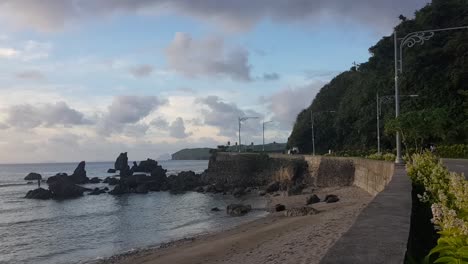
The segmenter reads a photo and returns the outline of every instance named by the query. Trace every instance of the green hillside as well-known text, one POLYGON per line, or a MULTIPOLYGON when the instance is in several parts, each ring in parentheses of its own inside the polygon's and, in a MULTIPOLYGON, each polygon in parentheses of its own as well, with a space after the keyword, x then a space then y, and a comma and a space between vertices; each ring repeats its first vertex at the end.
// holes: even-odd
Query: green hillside
MULTIPOLYGON (((332 110, 336 113, 323 113, 314 115, 316 149, 318 153, 324 153, 331 149, 336 150, 367 150, 376 149, 376 94, 385 95, 394 95, 394 52, 393 35, 383 37, 377 44, 369 49, 371 56, 368 61, 340 74, 322 88, 310 106, 298 115, 292 132, 288 140, 288 147, 297 146, 303 152, 312 152, 311 136, 311 113, 332 110)), ((404 49, 404 69, 399 81, 401 95, 418 94, 417 98, 401 97, 401 113, 409 120, 419 118, 419 123, 425 124, 424 128, 428 135, 422 139, 422 143, 451 144, 464 144, 468 142, 467 116, 464 111, 467 105, 468 83, 468 30, 455 30, 446 32, 439 32, 422 45, 417 44, 413 47, 404 49)), ((435 0, 415 13, 415 18, 410 20, 400 15, 400 23, 396 28, 398 36, 402 37, 411 32, 430 29, 453 27, 468 25, 468 0, 435 0)), ((381 143, 383 149, 394 150, 394 134, 384 134, 384 126, 394 118, 394 100, 389 102, 382 104, 381 127, 381 143)))
POLYGON ((209 160, 210 156, 210 152, 211 148, 193 148, 191 149, 182 149, 171 155, 173 161, 174 160, 209 160))

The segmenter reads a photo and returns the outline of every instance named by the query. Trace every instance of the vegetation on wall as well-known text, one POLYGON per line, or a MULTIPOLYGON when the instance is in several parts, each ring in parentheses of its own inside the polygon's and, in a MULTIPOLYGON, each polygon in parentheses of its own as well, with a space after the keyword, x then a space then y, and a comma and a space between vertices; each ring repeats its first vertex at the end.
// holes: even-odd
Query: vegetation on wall
MULTIPOLYGON (((441 163, 436 156, 429 152, 419 154, 414 154, 411 158, 407 165, 407 172, 413 183, 413 190, 418 190, 417 196, 420 202, 432 211, 431 221, 440 236, 437 241, 437 245, 429 252, 425 252, 427 255, 425 259, 426 263, 468 263, 468 182, 463 175, 448 171, 441 163)), ((419 219, 418 225, 420 226, 423 219, 419 219)), ((411 257, 417 256, 417 252, 409 252, 414 253, 411 257)), ((413 237, 418 235, 413 233, 413 237)), ((423 242, 428 241, 425 238, 423 242)))
MULTIPOLYGON (((418 148, 430 142, 439 145, 468 144, 468 30, 457 30, 445 32, 438 32, 422 46, 417 45, 404 51, 404 69, 399 81, 401 94, 418 94, 418 97, 401 97, 401 118, 395 121, 393 103, 382 103, 381 130, 388 124, 388 133, 380 135, 383 150, 394 150, 394 131, 404 131, 406 148, 418 148), (416 127, 406 125, 418 122, 416 127)), ((344 150, 365 150, 376 149, 377 134, 376 129, 376 95, 394 95, 394 52, 393 35, 383 37, 377 44, 369 49, 371 56, 368 61, 340 74, 322 88, 310 106, 298 115, 292 132, 288 140, 288 147, 298 147, 302 153, 312 153, 311 126, 311 115, 313 112, 316 126, 315 133, 316 153, 326 153, 330 149, 335 151, 344 150), (322 112, 331 110, 336 113, 322 112)), ((395 27, 398 35, 402 37, 411 32, 424 30, 468 25, 468 0, 434 0, 430 4, 415 13, 415 19, 407 19, 401 16, 401 23, 395 27)))

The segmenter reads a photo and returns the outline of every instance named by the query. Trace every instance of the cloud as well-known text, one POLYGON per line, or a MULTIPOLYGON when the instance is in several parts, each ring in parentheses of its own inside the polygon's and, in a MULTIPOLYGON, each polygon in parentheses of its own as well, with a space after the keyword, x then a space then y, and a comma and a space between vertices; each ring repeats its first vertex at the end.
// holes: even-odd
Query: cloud
POLYGON ((252 117, 258 117, 258 119, 252 119, 243 123, 243 131, 257 131, 261 128, 260 121, 263 115, 251 109, 245 110, 240 109, 238 106, 232 103, 226 103, 216 96, 210 96, 203 98, 197 98, 196 103, 205 107, 201 111, 204 124, 216 127, 219 129, 219 135, 227 136, 230 137, 235 136, 238 130, 238 118, 247 116, 252 117))
POLYGON ((18 55, 19 53, 19 51, 15 49, 11 48, 1 48, 0 46, 0 58, 12 58, 18 55))
POLYGON ((152 74, 154 68, 152 65, 142 64, 144 65, 135 66, 130 68, 129 71, 134 77, 146 77, 152 74))
POLYGON ((45 79, 45 75, 41 72, 37 70, 25 70, 27 71, 18 72, 15 76, 19 79, 27 80, 40 81, 45 79))
POLYGON ((15 105, 11 107, 7 110, 7 119, 6 121, 10 126, 20 128, 34 128, 40 126, 44 126, 49 127, 59 125, 67 126, 89 124, 89 120, 85 119, 83 113, 71 108, 64 102, 58 102, 54 104, 47 104, 33 105, 29 104, 15 105))
POLYGON ((19 59, 25 61, 29 61, 41 59, 49 57, 49 55, 52 49, 52 44, 47 42, 40 42, 32 40, 29 40, 19 44, 13 45, 17 47, 0 47, 0 58, 13 59, 19 59))
POLYGON ((157 96, 116 96, 109 107, 98 125, 98 132, 102 134, 109 135, 115 132, 122 132, 127 124, 136 124, 159 107, 167 103, 167 100, 158 98, 157 96))
POLYGON ((280 77, 278 73, 264 73, 263 76, 263 80, 268 81, 274 81, 279 79, 280 77))
POLYGON ((228 49, 225 45, 224 40, 220 37, 210 37, 202 39, 194 39, 187 33, 177 32, 173 40, 166 49, 166 55, 169 68, 185 76, 193 78, 201 76, 214 76, 219 75, 229 77, 234 80, 247 81, 251 81, 250 70, 251 66, 249 64, 248 51, 242 48, 228 49))
POLYGON ((178 117, 170 124, 169 129, 169 135, 172 137, 180 139, 185 138, 193 134, 191 133, 186 133, 186 130, 183 119, 180 117, 178 117))
POLYGON ((277 121, 283 129, 290 129, 295 121, 298 114, 305 108, 309 106, 318 92, 323 86, 324 82, 317 81, 306 86, 293 88, 289 87, 278 91, 269 96, 260 98, 260 101, 266 104, 266 106, 273 115, 271 120, 277 121))
POLYGON ((2 0, 0 4, 0 16, 5 18, 19 26, 25 26, 47 31, 60 29, 73 22, 110 15, 130 13, 143 13, 147 15, 156 15, 169 12, 190 16, 232 30, 247 30, 264 20, 269 20, 281 23, 290 23, 304 21, 326 15, 342 19, 350 19, 379 29, 384 28, 388 30, 397 22, 397 15, 402 14, 408 16, 429 2, 428 0, 396 0, 392 1, 384 0, 357 0, 353 1, 333 0, 311 0, 307 1, 301 0, 262 0, 250 1, 246 0, 226 1, 206 0, 202 1, 184 0, 102 0, 98 1, 92 0, 40 0, 2 0))
POLYGON ((162 117, 157 117, 151 121, 150 124, 151 125, 159 129, 165 130, 169 129, 169 124, 167 120, 162 117))

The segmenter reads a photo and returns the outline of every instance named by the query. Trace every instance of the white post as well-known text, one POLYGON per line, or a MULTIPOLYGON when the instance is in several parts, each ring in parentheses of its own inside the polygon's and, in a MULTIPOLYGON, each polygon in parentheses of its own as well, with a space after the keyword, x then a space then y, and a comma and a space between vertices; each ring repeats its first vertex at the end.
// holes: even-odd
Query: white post
MULTIPOLYGON (((398 41, 396 29, 394 31, 394 43, 395 75, 395 117, 398 118, 400 110, 400 97, 399 99, 398 75, 399 71, 398 66, 398 41)), ((400 164, 398 163, 403 163, 401 151, 401 141, 399 132, 397 130, 396 135, 396 147, 397 153, 395 163, 400 164)))

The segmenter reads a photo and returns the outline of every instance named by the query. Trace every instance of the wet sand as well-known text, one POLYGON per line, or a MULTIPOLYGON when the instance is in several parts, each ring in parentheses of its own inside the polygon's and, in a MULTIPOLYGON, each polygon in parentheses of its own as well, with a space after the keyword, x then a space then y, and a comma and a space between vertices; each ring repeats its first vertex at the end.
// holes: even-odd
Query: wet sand
MULTIPOLYGON (((266 217, 237 227, 233 229, 216 233, 173 242, 154 249, 138 251, 128 254, 115 256, 99 263, 135 264, 139 263, 152 264, 207 264, 220 263, 233 264, 237 263, 248 264, 266 263, 270 264, 283 263, 281 264, 318 263, 328 250, 352 225, 363 208, 374 198, 363 190, 357 187, 335 187, 315 190, 314 192, 322 199, 328 194, 339 195, 340 201, 333 203, 326 203, 322 202, 310 205, 321 212, 315 215, 292 217, 285 217, 282 212, 272 213, 266 217)), ((304 206, 306 199, 309 195, 286 196, 284 192, 277 196, 269 196, 269 210, 277 203, 285 204, 287 208, 304 206)), ((218 213, 226 213, 222 211, 218 213)))

